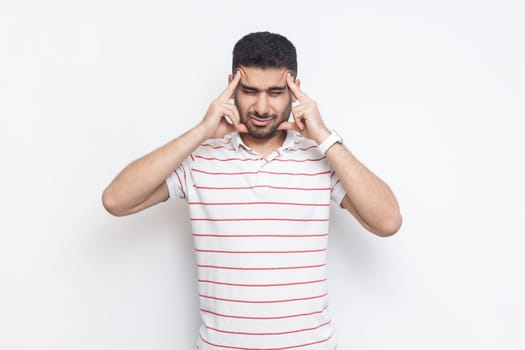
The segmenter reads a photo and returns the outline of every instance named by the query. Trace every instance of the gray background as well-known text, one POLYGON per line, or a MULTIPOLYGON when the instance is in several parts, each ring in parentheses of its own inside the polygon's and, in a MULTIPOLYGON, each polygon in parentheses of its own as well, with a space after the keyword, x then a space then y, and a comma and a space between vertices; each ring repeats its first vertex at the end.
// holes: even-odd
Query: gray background
POLYGON ((349 149, 392 187, 401 204, 404 222, 399 234, 383 240, 361 229, 353 218, 334 206, 329 249, 329 282, 333 317, 339 336, 340 350, 426 349, 524 349, 525 304, 524 155, 523 131, 525 84, 525 7, 521 1, 268 1, 258 2, 235 1, 0 1, 0 349, 127 349, 192 349, 199 324, 194 262, 186 203, 173 200, 131 217, 115 218, 104 212, 100 198, 103 189, 126 164, 177 136, 200 121, 210 103, 226 86, 234 42, 249 31, 268 30, 283 33, 295 43, 299 54, 299 73, 304 91, 317 101, 327 125, 342 134, 349 149))

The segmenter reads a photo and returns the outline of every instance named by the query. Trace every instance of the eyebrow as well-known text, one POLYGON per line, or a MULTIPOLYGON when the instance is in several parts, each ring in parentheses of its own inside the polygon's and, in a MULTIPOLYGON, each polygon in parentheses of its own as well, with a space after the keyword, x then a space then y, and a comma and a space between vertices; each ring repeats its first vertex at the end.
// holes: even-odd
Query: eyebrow
POLYGON ((272 86, 265 90, 261 90, 257 88, 246 85, 242 83, 240 83, 240 85, 243 89, 257 92, 266 91, 282 91, 286 89, 287 87, 286 85, 280 86, 272 86))

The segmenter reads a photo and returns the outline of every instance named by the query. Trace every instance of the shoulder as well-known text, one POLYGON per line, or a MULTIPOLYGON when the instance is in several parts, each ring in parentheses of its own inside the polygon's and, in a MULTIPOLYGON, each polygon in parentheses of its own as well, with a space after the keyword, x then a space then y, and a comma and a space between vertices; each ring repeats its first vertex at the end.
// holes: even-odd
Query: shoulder
POLYGON ((193 153, 196 154, 205 154, 223 152, 231 152, 236 150, 232 141, 233 135, 229 134, 221 138, 208 139, 201 143, 193 153))
POLYGON ((293 133, 290 138, 290 140, 287 145, 286 150, 296 155, 300 154, 315 157, 320 157, 324 155, 320 151, 316 142, 303 136, 299 133, 295 131, 290 131, 293 133))

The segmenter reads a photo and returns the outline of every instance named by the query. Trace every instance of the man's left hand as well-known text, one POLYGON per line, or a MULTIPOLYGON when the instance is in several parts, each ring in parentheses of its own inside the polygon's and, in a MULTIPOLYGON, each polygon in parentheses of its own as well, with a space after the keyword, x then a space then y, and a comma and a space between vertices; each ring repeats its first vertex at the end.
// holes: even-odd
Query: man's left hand
POLYGON ((292 108, 293 122, 288 121, 281 123, 277 130, 296 130, 305 137, 312 139, 319 144, 323 142, 330 134, 330 132, 323 122, 318 108, 316 102, 306 95, 295 83, 290 73, 287 73, 287 85, 293 95, 295 100, 300 104, 292 108))

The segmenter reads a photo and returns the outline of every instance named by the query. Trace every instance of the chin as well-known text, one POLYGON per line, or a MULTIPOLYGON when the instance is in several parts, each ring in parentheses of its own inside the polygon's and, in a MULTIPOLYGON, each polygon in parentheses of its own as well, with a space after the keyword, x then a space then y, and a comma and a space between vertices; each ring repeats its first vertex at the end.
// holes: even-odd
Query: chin
POLYGON ((271 138, 274 134, 266 134, 268 133, 263 134, 257 133, 249 132, 250 137, 251 137, 255 139, 262 140, 271 138))
POLYGON ((252 138, 261 140, 268 139, 269 139, 275 136, 278 132, 277 127, 267 131, 262 131, 250 129, 248 133, 252 138))

